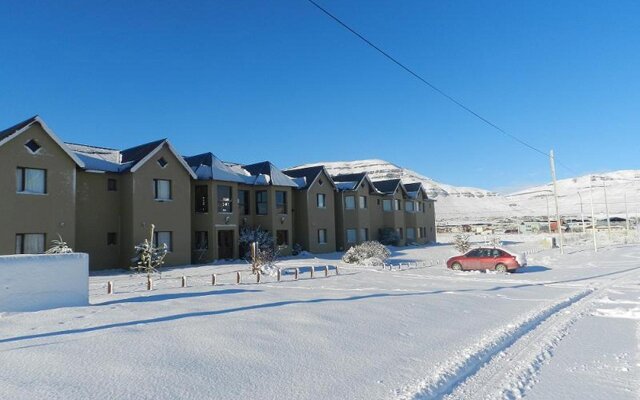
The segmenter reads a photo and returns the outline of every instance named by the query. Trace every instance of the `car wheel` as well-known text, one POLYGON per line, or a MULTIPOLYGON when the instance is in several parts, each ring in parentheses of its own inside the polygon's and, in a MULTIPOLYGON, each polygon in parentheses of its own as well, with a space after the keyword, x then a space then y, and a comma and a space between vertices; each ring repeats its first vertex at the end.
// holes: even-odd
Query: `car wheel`
POLYGON ((454 270, 457 271, 461 271, 462 269, 462 265, 460 263, 456 262, 454 263, 453 263, 451 267, 453 271, 454 270))
POLYGON ((500 263, 495 266, 495 271, 500 272, 507 272, 507 266, 504 264, 500 263))

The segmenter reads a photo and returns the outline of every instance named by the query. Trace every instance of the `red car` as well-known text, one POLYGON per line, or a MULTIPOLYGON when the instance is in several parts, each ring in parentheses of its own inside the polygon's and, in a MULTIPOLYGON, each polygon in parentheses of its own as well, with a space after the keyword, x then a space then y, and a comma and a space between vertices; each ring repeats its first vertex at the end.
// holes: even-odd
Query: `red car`
POLYGON ((447 268, 454 270, 493 270, 501 272, 515 272, 518 268, 526 266, 526 260, 523 255, 515 255, 503 249, 497 248, 477 248, 470 251, 463 255, 450 258, 447 262, 447 268))

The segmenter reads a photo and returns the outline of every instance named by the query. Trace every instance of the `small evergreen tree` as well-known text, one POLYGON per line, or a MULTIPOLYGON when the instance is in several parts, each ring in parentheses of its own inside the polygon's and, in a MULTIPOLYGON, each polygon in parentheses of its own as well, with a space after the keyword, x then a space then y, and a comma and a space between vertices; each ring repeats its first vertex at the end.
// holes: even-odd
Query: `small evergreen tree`
POLYGON ((255 228, 247 227, 243 227, 240 232, 240 236, 239 241, 241 245, 247 249, 245 256, 246 260, 251 262, 252 268, 252 273, 256 274, 259 270, 262 273, 268 273, 272 271, 279 256, 273 237, 268 231, 264 230, 260 227, 255 228), (252 243, 256 243, 255 251, 252 251, 252 243))
POLYGON ((462 254, 463 254, 470 250, 471 246, 470 241, 470 236, 466 234, 457 234, 454 238, 454 246, 456 250, 462 254))
POLYGON ((67 243, 62 239, 61 235, 58 234, 58 240, 52 240, 52 247, 51 247, 44 253, 49 254, 64 254, 73 253, 73 249, 69 247, 67 243))
POLYGON ((139 273, 146 273, 149 278, 153 273, 157 273, 159 268, 163 265, 165 257, 168 251, 166 244, 163 243, 160 247, 154 247, 154 235, 155 225, 152 224, 150 231, 150 238, 135 246, 136 256, 132 260, 132 265, 131 269, 139 273))

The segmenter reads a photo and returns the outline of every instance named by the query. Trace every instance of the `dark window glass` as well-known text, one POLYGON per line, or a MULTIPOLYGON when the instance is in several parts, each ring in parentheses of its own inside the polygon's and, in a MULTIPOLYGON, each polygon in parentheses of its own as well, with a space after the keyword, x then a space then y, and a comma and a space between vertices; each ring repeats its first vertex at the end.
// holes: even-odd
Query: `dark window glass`
POLYGON ((278 230, 276 231, 277 241, 277 245, 280 246, 286 246, 289 244, 288 235, 288 231, 286 230, 278 230))
POLYGON ((256 191, 256 214, 259 215, 267 215, 268 213, 268 202, 267 191, 256 191))
POLYGON ((232 212, 232 186, 219 185, 217 186, 218 206, 218 212, 223 212, 228 213, 232 212))
POLYGON ((117 233, 115 232, 108 232, 107 235, 107 245, 117 245, 117 233))
POLYGON ((249 215, 250 213, 249 195, 249 191, 245 190, 239 190, 238 193, 238 200, 239 210, 242 215, 249 215))
POLYGON ((195 213, 208 213, 208 186, 204 185, 196 185, 194 194, 195 198, 195 213))
POLYGON ((110 191, 117 191, 117 180, 115 179, 109 178, 107 181, 107 190, 110 191))
POLYGON ((287 201, 287 192, 283 191, 276 191, 276 212, 279 214, 287 214, 288 212, 287 201))

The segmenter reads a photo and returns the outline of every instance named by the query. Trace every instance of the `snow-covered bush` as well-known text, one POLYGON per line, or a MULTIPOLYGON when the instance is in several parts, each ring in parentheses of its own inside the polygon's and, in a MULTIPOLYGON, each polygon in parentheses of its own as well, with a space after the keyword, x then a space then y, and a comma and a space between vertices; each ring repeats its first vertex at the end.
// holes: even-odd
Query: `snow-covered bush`
POLYGON ((374 266, 382 265, 387 258, 391 255, 391 252, 382 244, 376 241, 368 241, 352 247, 342 256, 342 261, 346 263, 363 265, 374 266))
POLYGON ((255 228, 247 227, 243 227, 240 231, 240 236, 239 240, 241 245, 248 250, 245 254, 245 259, 251 262, 252 268, 252 272, 271 273, 276 269, 275 265, 279 255, 272 235, 267 231, 259 227, 255 228), (253 242, 257 243, 255 256, 252 255, 251 246, 253 242))
POLYGON ((493 247, 498 247, 502 246, 502 242, 500 237, 498 236, 493 236, 487 240, 487 245, 493 247))
POLYGON ((49 254, 64 254, 73 253, 73 249, 69 247, 67 243, 64 241, 60 235, 58 235, 58 240, 52 240, 52 247, 51 247, 44 253, 49 254))
POLYGON ((454 238, 454 247, 459 253, 463 254, 470 250, 471 246, 470 241, 470 236, 466 234, 457 234, 454 238))
POLYGON ((158 268, 162 266, 164 262, 164 259, 168 251, 166 244, 156 247, 153 240, 154 236, 155 225, 151 224, 150 238, 135 246, 136 255, 131 260, 132 264, 131 269, 140 273, 145 273, 149 276, 154 273, 158 273, 158 268))
POLYGON ((398 232, 395 229, 391 228, 383 228, 381 234, 380 232, 379 239, 380 243, 384 244, 385 245, 398 246, 400 239, 398 232))

